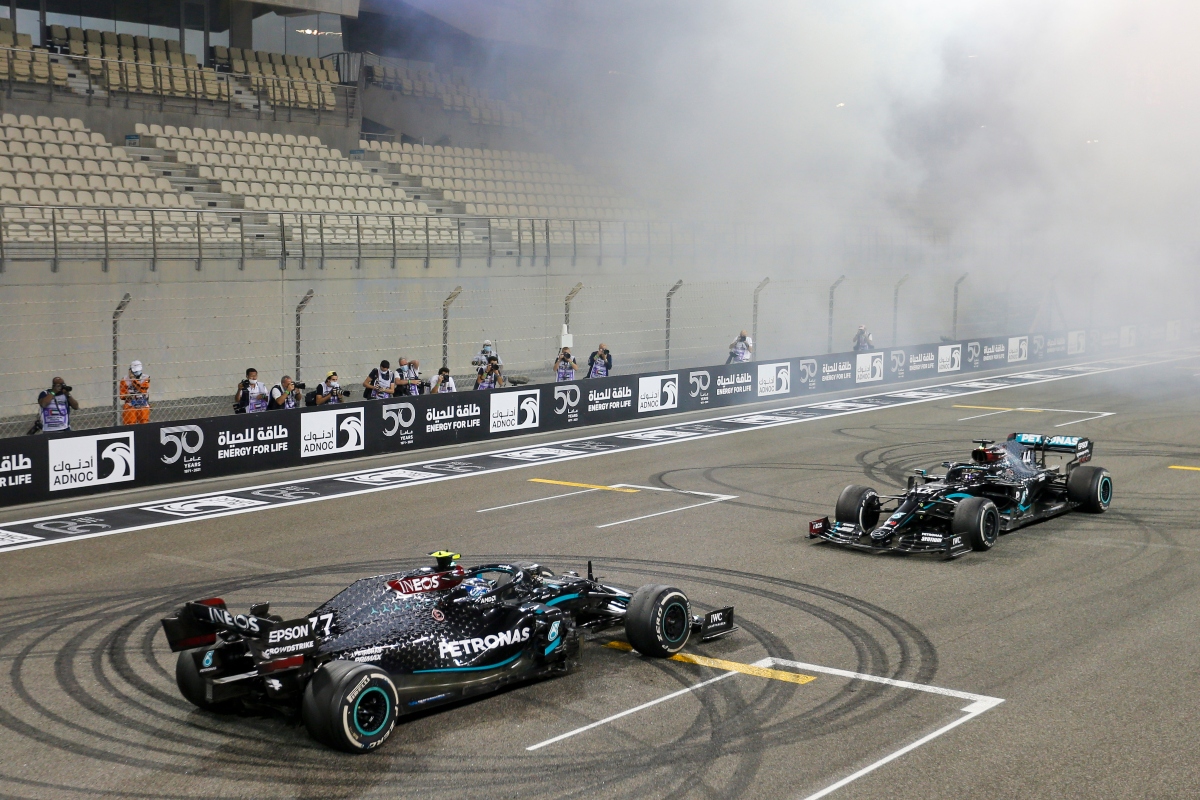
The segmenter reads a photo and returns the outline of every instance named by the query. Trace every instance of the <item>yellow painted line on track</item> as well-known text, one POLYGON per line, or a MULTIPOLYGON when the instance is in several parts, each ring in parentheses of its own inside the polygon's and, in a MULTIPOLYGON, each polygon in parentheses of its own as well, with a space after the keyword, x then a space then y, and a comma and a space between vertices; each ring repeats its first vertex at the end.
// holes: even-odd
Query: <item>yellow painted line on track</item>
POLYGON ((1020 408, 998 407, 975 405, 966 405, 956 404, 951 407, 956 408, 985 410, 1002 411, 1020 411, 1032 413, 1042 413, 1043 409, 1020 408))
POLYGON ((1167 468, 1169 469, 1189 471, 1200 471, 1200 467, 1192 466, 1176 465, 1172 465, 1167 468))
MULTIPOLYGON (((761 667, 743 663, 705 657, 691 654, 679 653, 667 659, 680 662, 688 663, 770 679, 799 684, 806 684, 816 680, 815 676, 761 667)), ((628 643, 617 641, 611 641, 604 645, 610 648, 625 651, 631 651, 632 647, 628 643)))
POLYGON ((556 485, 627 493, 636 493, 640 491, 639 489, 590 484, 586 483, 572 482, 537 478, 533 478, 528 481, 533 482, 556 485))

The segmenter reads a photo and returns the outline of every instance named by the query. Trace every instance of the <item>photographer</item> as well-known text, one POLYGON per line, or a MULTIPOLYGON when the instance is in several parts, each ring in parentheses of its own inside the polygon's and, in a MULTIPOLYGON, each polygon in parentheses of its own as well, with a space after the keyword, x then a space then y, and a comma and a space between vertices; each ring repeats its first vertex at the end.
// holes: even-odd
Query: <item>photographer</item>
POLYGON ((441 367, 433 384, 431 389, 431 393, 439 394, 446 393, 453 393, 457 391, 453 377, 450 374, 449 367, 441 367))
POLYGON ((362 384, 365 390, 362 396, 366 399, 385 399, 393 396, 396 373, 390 369, 390 361, 383 359, 377 369, 373 369, 362 384))
POLYGON ((344 402, 344 398, 349 397, 350 391, 341 388, 338 379, 337 371, 330 371, 323 382, 316 387, 313 394, 313 405, 337 404, 344 402))
POLYGON ((569 347, 562 347, 554 364, 556 382, 572 381, 575 380, 576 372, 579 369, 579 365, 572 355, 569 347))
POLYGON ((855 352, 874 350, 873 334, 865 329, 865 325, 859 325, 857 331, 852 340, 852 348, 855 352))
POLYGON ((399 360, 395 382, 396 388, 394 392, 398 395, 404 394, 415 395, 421 394, 423 382, 419 374, 419 361, 415 359, 409 360, 402 357, 399 360))
POLYGON ((607 377, 610 373, 612 369, 612 355, 603 342, 599 344, 598 349, 589 356, 588 363, 588 378, 600 378, 607 377))
POLYGON ((742 330, 739 335, 729 346, 729 355, 726 362, 727 365, 734 362, 743 363, 751 360, 751 356, 754 352, 754 344, 752 338, 748 336, 746 330, 742 330))
POLYGON ((79 404, 71 395, 73 387, 66 385, 64 379, 60 377, 53 377, 51 389, 41 391, 38 397, 38 403, 40 407, 40 414, 38 422, 34 425, 43 432, 70 431, 70 411, 79 409, 79 404))
POLYGON ((481 350, 477 355, 472 358, 471 365, 477 368, 477 372, 482 373, 486 370, 487 365, 490 359, 495 359, 501 368, 504 364, 494 349, 492 340, 485 340, 482 345, 481 350))
POLYGON ((267 410, 269 403, 269 393, 265 384, 258 381, 257 369, 247 368, 245 379, 240 382, 234 398, 234 413, 255 413, 267 410))
POLYGON ((488 361, 486 366, 479 374, 476 379, 475 390, 481 390, 503 388, 504 384, 504 379, 498 357, 492 356, 488 361))
POLYGON ((303 391, 306 384, 293 382, 290 376, 284 375, 279 383, 271 388, 269 410, 275 410, 292 409, 303 405, 303 391))

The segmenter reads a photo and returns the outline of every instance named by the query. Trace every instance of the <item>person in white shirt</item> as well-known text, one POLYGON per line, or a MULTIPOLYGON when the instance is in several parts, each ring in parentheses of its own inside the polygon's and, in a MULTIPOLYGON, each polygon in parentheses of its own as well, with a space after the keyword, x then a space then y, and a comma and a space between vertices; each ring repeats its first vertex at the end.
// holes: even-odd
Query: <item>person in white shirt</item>
POLYGON ((473 357, 471 362, 472 366, 476 367, 478 373, 482 373, 487 370, 488 363, 491 358, 495 358, 498 365, 503 368, 503 363, 495 349, 491 340, 484 340, 480 353, 473 357))
POLYGON ((234 398, 234 408, 236 413, 255 413, 267 410, 269 403, 269 395, 268 388, 258 380, 258 373, 256 369, 248 368, 245 379, 240 383, 234 398))
POLYGON ((386 359, 381 361, 378 369, 373 369, 362 384, 366 390, 363 395, 367 399, 384 399, 389 398, 394 394, 396 374, 390 367, 390 362, 386 359))
POLYGON ((754 346, 753 339, 749 337, 746 330, 741 330, 739 335, 729 346, 729 355, 726 364, 737 362, 741 363, 750 361, 751 357, 754 352, 754 346))
POLYGON ((432 386, 431 393, 452 393, 457 391, 453 377, 450 374, 449 367, 441 367, 432 386))
POLYGON ((314 399, 314 405, 335 404, 343 402, 343 398, 348 396, 349 392, 341 389, 336 371, 329 371, 324 382, 318 385, 314 399))

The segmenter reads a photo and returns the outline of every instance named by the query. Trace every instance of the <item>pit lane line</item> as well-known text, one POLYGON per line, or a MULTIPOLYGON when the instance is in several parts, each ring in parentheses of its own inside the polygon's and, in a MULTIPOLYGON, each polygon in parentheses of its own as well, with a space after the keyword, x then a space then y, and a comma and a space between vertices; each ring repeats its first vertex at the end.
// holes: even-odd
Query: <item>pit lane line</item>
MULTIPOLYGON (((216 518, 450 480, 478 474, 490 474, 596 456, 609 452, 627 452, 684 441, 694 441, 737 433, 877 410, 894 408, 1058 381, 1192 359, 1197 357, 1194 352, 1170 358, 1139 356, 1139 360, 1129 363, 1132 356, 1121 356, 1060 366, 1050 365, 1032 369, 1027 365, 1008 373, 957 380, 911 389, 901 389, 856 396, 839 400, 826 400, 756 412, 744 412, 690 422, 669 423, 616 433, 594 433, 553 442, 558 445, 608 438, 637 438, 636 435, 727 421, 735 422, 807 409, 828 412, 808 417, 781 418, 740 428, 654 440, 640 444, 596 451, 589 450, 545 459, 368 487, 241 508, 124 526, 113 529, 0 546, 0 553, 216 518), (860 402, 881 397, 905 398, 901 401, 878 405, 860 402), (1019 378, 1029 376, 1023 383, 993 383, 999 378, 1019 378), (932 390, 959 387, 967 391, 941 393, 932 390), (1064 371, 1069 374, 1047 374, 1064 371)), ((351 471, 291 481, 281 481, 218 492, 206 492, 150 502, 143 501, 93 510, 31 518, 3 524, 0 536, 19 526, 37 526, 43 523, 192 500, 244 493, 250 494, 279 487, 301 488, 305 485, 325 481, 340 480, 395 471, 414 470, 467 459, 477 459, 530 450, 527 446, 505 448, 464 456, 451 456, 395 466, 351 471)))

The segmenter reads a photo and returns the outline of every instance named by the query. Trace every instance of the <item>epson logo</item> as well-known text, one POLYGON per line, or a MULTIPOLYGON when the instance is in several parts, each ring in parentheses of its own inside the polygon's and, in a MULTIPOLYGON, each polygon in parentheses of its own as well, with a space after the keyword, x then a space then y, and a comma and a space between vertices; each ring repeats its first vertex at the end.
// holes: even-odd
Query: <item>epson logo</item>
POLYGON ((310 627, 306 624, 286 628, 273 630, 269 633, 268 640, 268 644, 275 644, 309 637, 310 627))

